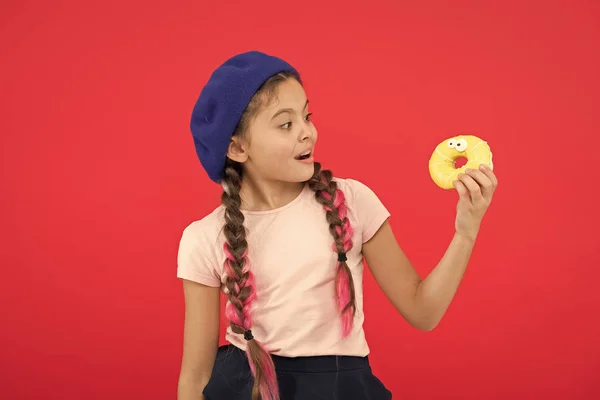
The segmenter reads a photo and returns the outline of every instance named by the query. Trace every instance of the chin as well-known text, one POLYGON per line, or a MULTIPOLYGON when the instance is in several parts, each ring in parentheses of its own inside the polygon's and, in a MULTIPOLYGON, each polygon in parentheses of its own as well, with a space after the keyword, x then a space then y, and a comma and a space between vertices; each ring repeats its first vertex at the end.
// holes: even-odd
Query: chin
POLYGON ((314 164, 310 164, 303 168, 292 171, 284 176, 282 180, 289 182, 298 183, 305 182, 312 178, 315 169, 314 164))
POLYGON ((315 171, 315 167, 314 163, 313 163, 306 167, 304 174, 301 174, 301 176, 299 182, 303 182, 307 181, 313 177, 315 171))

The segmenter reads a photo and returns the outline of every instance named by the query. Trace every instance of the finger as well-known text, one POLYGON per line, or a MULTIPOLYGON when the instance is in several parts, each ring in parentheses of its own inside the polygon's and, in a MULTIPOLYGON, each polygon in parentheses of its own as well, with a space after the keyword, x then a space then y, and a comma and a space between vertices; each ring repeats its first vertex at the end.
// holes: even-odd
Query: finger
POLYGON ((486 198, 491 198, 493 191, 493 185, 491 180, 486 174, 479 170, 467 168, 465 172, 470 176, 478 183, 481 188, 482 195, 486 198))
POLYGON ((456 179, 453 183, 455 188, 458 193, 460 198, 467 201, 471 201, 470 200, 469 190, 466 187, 461 181, 457 180, 456 179))
POLYGON ((473 178, 468 175, 462 173, 458 175, 458 179, 464 184, 469 191, 470 196, 473 203, 480 201, 483 199, 480 186, 478 184, 473 178))
POLYGON ((494 188, 498 185, 498 181, 497 177, 493 171, 490 167, 484 164, 480 164, 480 169, 490 180, 494 188))

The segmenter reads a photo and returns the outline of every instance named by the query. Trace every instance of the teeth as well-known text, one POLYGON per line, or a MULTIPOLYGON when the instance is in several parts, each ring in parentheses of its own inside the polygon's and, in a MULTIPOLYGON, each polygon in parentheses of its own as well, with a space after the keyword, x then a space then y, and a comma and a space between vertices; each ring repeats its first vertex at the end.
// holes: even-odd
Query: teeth
POLYGON ((310 151, 307 151, 298 155, 297 157, 296 155, 296 159, 298 159, 309 156, 311 153, 312 155, 312 150, 308 150, 310 151))

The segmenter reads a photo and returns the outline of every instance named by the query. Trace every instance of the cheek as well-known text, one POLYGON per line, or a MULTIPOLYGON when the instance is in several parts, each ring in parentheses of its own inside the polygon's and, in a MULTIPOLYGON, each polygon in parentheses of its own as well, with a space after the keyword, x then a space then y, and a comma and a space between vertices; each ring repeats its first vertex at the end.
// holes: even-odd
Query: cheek
POLYGON ((260 164, 270 166, 268 165, 280 164, 286 162, 291 158, 293 158, 293 147, 289 143, 272 140, 270 143, 264 143, 262 149, 261 153, 257 160, 260 164))
POLYGON ((271 150, 270 159, 272 164, 278 164, 287 163, 292 157, 292 150, 287 146, 274 146, 271 150))

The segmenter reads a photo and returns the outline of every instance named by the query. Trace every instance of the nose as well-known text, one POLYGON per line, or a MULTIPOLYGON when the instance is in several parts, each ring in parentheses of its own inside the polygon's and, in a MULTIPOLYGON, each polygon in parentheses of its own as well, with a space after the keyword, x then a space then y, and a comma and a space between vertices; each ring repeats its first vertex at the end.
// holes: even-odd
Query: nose
POLYGON ((304 125, 302 131, 301 129, 299 138, 302 142, 312 138, 314 136, 313 127, 304 125))

